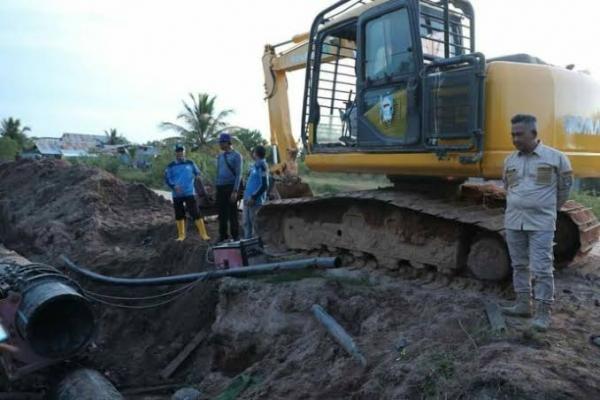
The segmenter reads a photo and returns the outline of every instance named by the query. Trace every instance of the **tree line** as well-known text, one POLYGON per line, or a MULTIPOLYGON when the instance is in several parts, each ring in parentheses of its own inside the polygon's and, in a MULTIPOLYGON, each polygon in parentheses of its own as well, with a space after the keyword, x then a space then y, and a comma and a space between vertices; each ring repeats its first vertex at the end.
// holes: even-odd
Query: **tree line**
MULTIPOLYGON (((145 144, 162 147, 174 140, 185 145, 192 151, 199 151, 215 143, 219 134, 225 131, 229 131, 241 145, 249 151, 258 145, 263 145, 267 144, 260 131, 228 125, 227 118, 235 112, 231 109, 218 110, 216 103, 217 96, 201 93, 195 94, 189 93, 188 99, 182 101, 183 109, 176 117, 175 122, 162 122, 157 126, 164 131, 173 131, 178 135, 170 140, 149 142, 145 144)), ((31 132, 31 127, 23 125, 19 118, 8 117, 2 120, 0 124, 0 159, 11 160, 21 152, 34 147, 35 137, 30 137, 26 134, 31 132)), ((124 145, 131 144, 129 140, 115 128, 111 128, 104 131, 107 145, 124 145)))

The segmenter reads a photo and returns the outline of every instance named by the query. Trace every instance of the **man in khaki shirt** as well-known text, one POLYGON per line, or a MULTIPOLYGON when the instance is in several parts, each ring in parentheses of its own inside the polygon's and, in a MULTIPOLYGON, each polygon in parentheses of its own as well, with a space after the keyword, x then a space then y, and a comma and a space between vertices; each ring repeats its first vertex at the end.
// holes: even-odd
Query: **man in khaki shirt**
POLYGON ((531 272, 533 276, 533 298, 536 304, 535 318, 532 322, 533 328, 542 331, 547 330, 551 321, 550 310, 554 298, 553 255, 553 242, 556 225, 557 212, 568 198, 572 183, 572 170, 568 158, 560 151, 544 145, 537 138, 536 117, 529 115, 516 115, 512 120, 512 138, 516 151, 507 157, 504 164, 503 180, 507 194, 507 204, 505 216, 506 237, 513 269, 513 284, 517 299, 513 306, 504 307, 504 312, 509 315, 531 317, 531 272))

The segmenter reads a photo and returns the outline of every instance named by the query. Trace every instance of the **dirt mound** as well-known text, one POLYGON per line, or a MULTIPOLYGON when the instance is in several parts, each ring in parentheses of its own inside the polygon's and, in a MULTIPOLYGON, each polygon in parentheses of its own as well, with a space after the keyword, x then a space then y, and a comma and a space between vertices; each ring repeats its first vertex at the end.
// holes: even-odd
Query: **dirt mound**
POLYGON ((212 357, 216 371, 206 377, 203 389, 216 395, 228 379, 242 372, 254 376, 257 384, 248 388, 240 398, 249 399, 433 399, 451 398, 478 399, 594 399, 600 392, 600 379, 597 375, 599 350, 589 343, 589 333, 600 331, 599 312, 585 278, 562 271, 555 314, 555 327, 546 335, 532 335, 525 322, 517 318, 508 320, 509 332, 496 334, 491 331, 483 309, 483 301, 500 301, 499 291, 485 289, 470 281, 441 285, 389 276, 387 272, 343 269, 335 272, 287 279, 283 276, 250 281, 226 280, 220 286, 216 318, 212 328, 212 357), (354 338, 369 363, 364 370, 329 336, 310 311, 312 304, 321 304, 354 338))
MULTIPOLYGON (((62 266, 59 255, 64 254, 82 265, 100 273, 117 276, 161 276, 199 271, 204 269, 206 246, 189 225, 188 239, 182 243, 174 242, 176 234, 171 204, 143 185, 127 184, 105 171, 60 160, 26 161, 0 164, 0 242, 31 260, 50 263, 58 267, 62 266)), ((98 333, 88 353, 83 355, 80 362, 106 372, 116 384, 134 385, 155 382, 157 378, 146 371, 159 371, 169 360, 170 354, 194 335, 196 330, 212 321, 216 294, 213 283, 198 284, 193 292, 182 293, 170 303, 159 307, 136 308, 157 303, 170 297, 134 302, 102 297, 103 301, 135 308, 116 307, 97 304, 98 333)), ((140 297, 165 292, 165 288, 147 290, 107 287, 77 278, 84 287, 94 292, 115 297, 140 297)))

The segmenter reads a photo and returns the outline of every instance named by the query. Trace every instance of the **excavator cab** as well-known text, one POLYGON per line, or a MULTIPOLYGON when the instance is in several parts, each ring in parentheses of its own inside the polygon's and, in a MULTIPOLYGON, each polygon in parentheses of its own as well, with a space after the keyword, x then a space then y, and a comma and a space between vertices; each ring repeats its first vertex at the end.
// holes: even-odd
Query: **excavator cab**
POLYGON ((467 0, 406 0, 376 1, 366 3, 362 1, 340 1, 319 14, 313 23, 309 38, 303 114, 302 141, 310 153, 355 153, 359 152, 390 153, 435 153, 441 160, 450 152, 459 154, 460 163, 475 163, 480 161, 482 153, 484 118, 484 83, 485 59, 483 55, 475 52, 474 19, 473 9, 467 0))

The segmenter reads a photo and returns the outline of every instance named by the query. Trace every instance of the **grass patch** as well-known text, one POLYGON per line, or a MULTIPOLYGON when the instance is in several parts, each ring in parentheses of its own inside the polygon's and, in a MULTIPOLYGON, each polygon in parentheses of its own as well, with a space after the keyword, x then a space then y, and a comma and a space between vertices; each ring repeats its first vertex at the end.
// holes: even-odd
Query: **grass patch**
POLYGON ((452 387, 455 383, 454 377, 456 372, 455 363, 455 358, 452 353, 445 352, 433 354, 426 362, 426 374, 423 381, 420 386, 420 390, 424 399, 440 399, 445 398, 447 388, 452 387))
POLYGON ((600 216, 600 197, 590 192, 576 192, 572 194, 571 198, 587 207, 589 207, 592 209, 596 216, 600 216))
POLYGON ((341 192, 376 189, 379 187, 389 186, 390 183, 385 176, 370 175, 366 174, 345 174, 315 173, 313 172, 302 176, 303 181, 309 184, 314 193, 318 195, 329 194, 333 194, 341 192))

